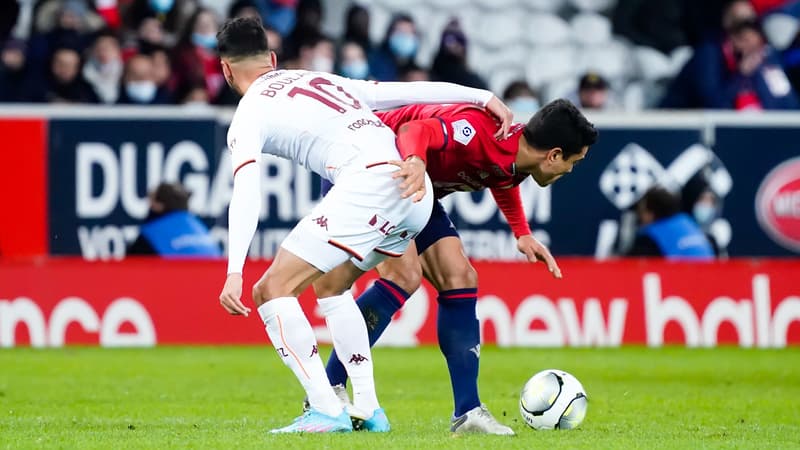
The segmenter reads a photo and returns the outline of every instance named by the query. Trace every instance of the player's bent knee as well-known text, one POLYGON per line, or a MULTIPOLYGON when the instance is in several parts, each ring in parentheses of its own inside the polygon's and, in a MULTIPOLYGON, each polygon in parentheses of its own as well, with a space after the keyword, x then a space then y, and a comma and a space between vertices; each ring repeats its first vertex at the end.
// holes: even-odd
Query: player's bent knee
POLYGON ((403 265, 395 264, 382 264, 377 267, 379 273, 382 278, 389 280, 396 284, 406 292, 410 294, 414 293, 421 285, 422 275, 422 267, 418 264, 407 264, 403 265))
POLYGON ((259 306, 274 298, 293 296, 293 293, 286 289, 279 280, 274 277, 266 276, 261 279, 253 286, 252 295, 253 301, 259 306))
POLYGON ((439 290, 446 290, 470 288, 477 288, 478 284, 478 276, 477 272, 472 265, 467 262, 452 270, 446 271, 438 282, 439 290))

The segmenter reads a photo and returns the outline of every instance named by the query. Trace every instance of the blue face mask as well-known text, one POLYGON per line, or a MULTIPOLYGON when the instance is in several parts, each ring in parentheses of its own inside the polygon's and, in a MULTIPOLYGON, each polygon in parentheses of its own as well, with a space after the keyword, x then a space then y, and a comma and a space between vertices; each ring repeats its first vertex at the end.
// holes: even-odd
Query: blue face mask
POLYGON ((358 60, 346 63, 341 66, 341 75, 353 79, 366 79, 369 74, 369 66, 367 62, 363 60, 358 60))
POLYGON ((155 83, 151 81, 132 81, 125 84, 125 90, 128 97, 136 103, 143 104, 148 104, 155 98, 157 91, 157 87, 155 83))
POLYGON ((405 58, 409 58, 415 55, 418 47, 418 41, 416 35, 398 32, 392 34, 389 39, 388 43, 391 50, 397 57, 405 58))
POLYGON ((209 50, 214 50, 217 45, 217 40, 216 35, 212 34, 192 33, 192 40, 193 44, 203 47, 209 50))
POLYGON ((174 0, 149 0, 150 7, 154 12, 164 14, 168 12, 172 9, 174 4, 174 0))
POLYGON ((536 98, 532 97, 518 97, 508 102, 508 106, 516 113, 523 114, 533 114, 537 112, 540 107, 540 103, 536 98))
POLYGON ((692 212, 695 219, 699 225, 704 226, 709 225, 716 217, 717 213, 715 207, 706 203, 698 203, 694 205, 692 212))

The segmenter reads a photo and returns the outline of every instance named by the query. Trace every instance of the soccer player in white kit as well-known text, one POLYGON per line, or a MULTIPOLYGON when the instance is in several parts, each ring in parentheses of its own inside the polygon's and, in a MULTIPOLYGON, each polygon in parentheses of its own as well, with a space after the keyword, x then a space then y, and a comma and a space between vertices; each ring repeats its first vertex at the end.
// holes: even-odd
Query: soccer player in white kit
MULTIPOLYGON (((234 181, 229 213, 229 248, 228 275, 220 297, 221 305, 231 314, 248 316, 250 310, 241 303, 243 264, 257 224, 261 202, 261 152, 292 160, 335 183, 335 187, 287 236, 268 270, 253 287, 252 296, 270 339, 284 363, 289 366, 306 391, 311 408, 291 424, 272 432, 331 432, 352 430, 350 417, 331 388, 318 353, 314 333, 296 298, 314 279, 340 265, 346 266, 341 285, 345 287, 387 257, 398 257, 427 222, 433 205, 430 182, 426 177, 424 186, 403 186, 402 168, 411 162, 400 162, 393 132, 370 111, 413 103, 471 102, 485 106, 500 117, 506 130, 512 119, 510 110, 489 92, 443 83, 377 83, 352 80, 325 73, 296 70, 276 70, 275 54, 270 52, 262 24, 256 19, 237 19, 227 22, 218 33, 218 47, 224 74, 229 85, 243 96, 234 115, 228 134, 234 181)), ((363 426, 368 431, 389 431, 389 422, 375 394, 371 354, 364 320, 349 291, 344 294, 318 300, 337 352, 351 377, 355 410, 362 412, 363 426)))

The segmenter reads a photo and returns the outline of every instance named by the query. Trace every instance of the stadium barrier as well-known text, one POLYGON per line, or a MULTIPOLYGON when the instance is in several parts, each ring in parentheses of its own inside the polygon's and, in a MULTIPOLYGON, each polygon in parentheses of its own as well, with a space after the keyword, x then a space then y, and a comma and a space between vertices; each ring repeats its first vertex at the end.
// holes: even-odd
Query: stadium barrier
MULTIPOLYGON (((764 348, 776 348, 800 344, 800 260, 735 260, 711 263, 677 263, 639 259, 600 262, 589 259, 568 258, 559 260, 566 278, 554 281, 540 264, 475 262, 480 277, 479 314, 485 344, 540 347, 583 346, 612 347, 631 344, 655 347, 672 344, 703 348, 724 345, 764 348)), ((131 258, 118 262, 91 262, 78 258, 54 258, 31 261, 0 260, 0 346, 58 347, 71 344, 114 346, 150 346, 166 344, 266 344, 266 336, 257 313, 246 318, 228 316, 219 305, 217 296, 224 279, 224 262, 131 258)), ((426 285, 409 300, 380 341, 382 345, 411 346, 436 343, 436 292, 426 285)), ((331 341, 310 293, 300 299, 322 344, 331 341)), ((268 264, 262 261, 249 262, 244 284, 250 287, 268 264)), ((375 275, 371 272, 354 287, 355 293, 362 292, 375 275)), ((252 304, 247 293, 244 302, 252 304)))
MULTIPOLYGON (((161 180, 180 181, 194 192, 189 207, 212 227, 213 236, 224 246, 226 238, 226 209, 230 195, 231 174, 225 140, 232 111, 173 107, 119 108, 50 106, 46 107, 0 107, 0 127, 6 151, 0 152, 1 191, 15 193, 1 197, 3 211, 31 211, 0 222, 0 255, 79 255, 90 260, 124 258, 125 244, 136 238, 140 221, 147 215, 146 192, 161 180)), ((711 229, 717 239, 731 256, 798 256, 800 247, 800 113, 741 114, 717 112, 645 113, 635 115, 591 114, 602 135, 582 165, 554 186, 542 189, 532 183, 523 184, 523 199, 534 233, 557 254, 608 257, 620 230, 626 229, 625 211, 654 179, 679 187, 705 166, 714 189, 726 205, 711 229)), ((286 161, 265 156, 263 215, 250 256, 269 259, 296 221, 308 212, 319 198, 318 178, 286 161)), ((519 258, 514 241, 489 192, 453 194, 444 200, 472 258, 511 261, 519 258)))

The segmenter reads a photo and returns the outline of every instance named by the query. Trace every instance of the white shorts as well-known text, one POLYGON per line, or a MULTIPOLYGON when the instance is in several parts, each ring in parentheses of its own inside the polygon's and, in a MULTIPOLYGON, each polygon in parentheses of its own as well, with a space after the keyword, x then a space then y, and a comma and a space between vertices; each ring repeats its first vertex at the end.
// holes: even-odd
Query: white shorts
POLYGON ((361 270, 368 271, 388 257, 398 257, 402 255, 411 241, 426 225, 431 214, 433 202, 433 188, 426 174, 426 195, 420 202, 414 203, 411 198, 403 199, 399 185, 403 180, 392 178, 392 173, 400 169, 395 166, 385 163, 345 171, 337 177, 335 185, 310 214, 300 221, 281 244, 283 248, 324 272, 328 272, 349 259, 361 270))

